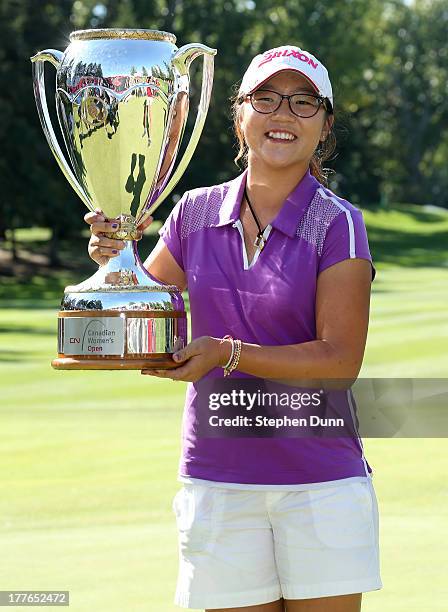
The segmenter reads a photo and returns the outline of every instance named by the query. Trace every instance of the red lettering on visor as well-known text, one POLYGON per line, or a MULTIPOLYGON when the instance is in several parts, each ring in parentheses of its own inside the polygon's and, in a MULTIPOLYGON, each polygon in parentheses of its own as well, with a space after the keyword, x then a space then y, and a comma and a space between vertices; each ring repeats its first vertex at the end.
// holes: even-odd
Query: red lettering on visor
POLYGON ((306 55, 294 49, 286 49, 282 52, 277 51, 273 52, 269 52, 265 54, 263 60, 259 63, 258 68, 267 63, 278 57, 282 56, 287 57, 293 57, 299 60, 309 64, 312 68, 316 69, 318 67, 318 63, 314 61, 306 55))

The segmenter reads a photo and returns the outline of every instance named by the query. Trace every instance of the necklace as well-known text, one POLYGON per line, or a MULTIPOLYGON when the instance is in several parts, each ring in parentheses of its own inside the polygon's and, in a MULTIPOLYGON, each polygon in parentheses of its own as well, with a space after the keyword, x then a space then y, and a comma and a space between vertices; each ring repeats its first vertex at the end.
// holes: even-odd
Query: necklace
POLYGON ((247 193, 247 187, 245 187, 244 194, 248 205, 254 219, 256 223, 258 230, 257 236, 254 242, 254 246, 261 251, 265 247, 266 241, 263 235, 264 231, 267 228, 262 229, 259 221, 256 215, 247 193))

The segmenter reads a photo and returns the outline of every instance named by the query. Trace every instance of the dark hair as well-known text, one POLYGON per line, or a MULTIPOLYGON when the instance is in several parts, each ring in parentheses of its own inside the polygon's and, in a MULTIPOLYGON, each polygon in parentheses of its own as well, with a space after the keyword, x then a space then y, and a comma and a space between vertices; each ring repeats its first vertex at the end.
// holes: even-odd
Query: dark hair
MULTIPOLYGON (((321 183, 328 188, 329 175, 334 174, 334 170, 328 168, 324 168, 322 164, 326 161, 330 159, 336 148, 336 137, 334 131, 334 123, 324 142, 320 142, 313 155, 310 161, 310 173, 321 183)), ((243 136, 239 123, 239 115, 241 110, 243 99, 236 88, 235 94, 230 98, 233 124, 233 127, 239 149, 234 161, 239 168, 241 160, 243 163, 243 168, 247 166, 248 149, 243 136)), ((334 111, 330 111, 325 108, 326 118, 332 113, 334 116, 334 111)))

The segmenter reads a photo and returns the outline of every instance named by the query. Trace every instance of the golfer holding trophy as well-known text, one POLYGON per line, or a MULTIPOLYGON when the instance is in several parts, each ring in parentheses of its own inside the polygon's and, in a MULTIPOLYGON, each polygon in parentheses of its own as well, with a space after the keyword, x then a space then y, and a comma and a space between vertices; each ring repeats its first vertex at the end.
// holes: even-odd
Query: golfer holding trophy
MULTIPOLYGON (((158 367, 153 363, 143 368, 143 374, 189 382, 182 424, 182 450, 178 480, 183 484, 172 501, 179 534, 179 568, 175 604, 185 608, 226 611, 281 612, 360 612, 362 593, 380 589, 378 511, 372 476, 360 437, 263 437, 226 434, 212 437, 200 436, 199 384, 206 379, 217 385, 249 377, 286 380, 357 378, 362 362, 368 326, 370 286, 375 274, 361 211, 329 189, 322 163, 334 152, 334 99, 328 72, 314 54, 289 44, 255 56, 245 72, 233 104, 234 127, 239 145, 238 159, 248 167, 238 177, 222 184, 188 191, 175 206, 160 232, 160 239, 144 265, 155 282, 189 291, 193 340, 172 354, 173 368, 158 367)), ((100 177, 115 158, 114 173, 124 163, 137 184, 139 172, 148 175, 146 159, 139 163, 142 143, 159 139, 157 125, 163 115, 158 102, 146 109, 130 137, 132 143, 123 161, 118 153, 88 148, 88 138, 96 138, 95 126, 85 127, 74 148, 83 189, 92 193, 96 184, 95 163, 100 177), (129 151, 137 153, 135 162, 129 160, 129 151)), ((140 221, 140 230, 152 220, 139 218, 134 208, 127 211, 137 220, 124 236, 117 233, 115 215, 101 204, 85 216, 92 230, 88 253, 100 264, 99 278, 122 273, 117 263, 130 250, 129 236, 140 221)), ((101 141, 114 140, 122 129, 132 132, 123 111, 117 120, 95 98, 95 83, 90 84, 93 98, 68 118, 70 125, 81 125, 85 117, 109 118, 101 141)), ((81 311, 82 287, 70 293, 64 312, 81 311)), ((164 172, 152 172, 155 193, 164 192, 164 172)), ((151 293, 140 293, 139 303, 149 304, 151 293)), ((346 390, 346 402, 351 407, 351 390, 346 390)), ((112 194, 106 185, 106 207, 112 194)))

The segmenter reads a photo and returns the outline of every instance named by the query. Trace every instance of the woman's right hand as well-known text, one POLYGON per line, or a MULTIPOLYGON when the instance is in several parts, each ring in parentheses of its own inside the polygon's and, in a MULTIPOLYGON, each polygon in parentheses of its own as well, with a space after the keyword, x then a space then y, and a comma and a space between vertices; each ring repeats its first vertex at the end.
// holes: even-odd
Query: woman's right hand
MULTIPOLYGON (((88 252, 91 258, 101 266, 106 265, 111 257, 116 257, 125 245, 125 241, 109 238, 104 235, 106 233, 112 233, 116 231, 119 225, 117 221, 113 220, 107 220, 104 214, 98 209, 94 212, 89 212, 84 216, 84 220, 90 225, 91 232, 91 236, 88 247, 88 252)), ((138 227, 138 231, 143 232, 152 222, 154 218, 150 216, 142 223, 138 227)))

